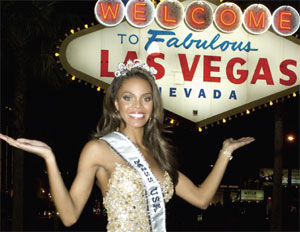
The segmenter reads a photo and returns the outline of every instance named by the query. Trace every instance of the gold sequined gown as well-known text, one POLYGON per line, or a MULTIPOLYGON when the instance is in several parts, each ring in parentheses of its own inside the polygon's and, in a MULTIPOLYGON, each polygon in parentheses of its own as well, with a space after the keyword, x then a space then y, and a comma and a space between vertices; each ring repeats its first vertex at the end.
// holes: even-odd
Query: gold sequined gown
MULTIPOLYGON (((145 190, 140 176, 131 166, 123 165, 117 163, 114 171, 112 174, 108 184, 108 190, 104 199, 103 198, 103 203, 107 211, 108 218, 107 231, 110 232, 145 232, 150 231, 147 213, 147 208, 145 196, 145 190)), ((166 171, 164 177, 164 181, 161 185, 165 202, 168 202, 172 197, 174 193, 174 187, 170 177, 166 171)))

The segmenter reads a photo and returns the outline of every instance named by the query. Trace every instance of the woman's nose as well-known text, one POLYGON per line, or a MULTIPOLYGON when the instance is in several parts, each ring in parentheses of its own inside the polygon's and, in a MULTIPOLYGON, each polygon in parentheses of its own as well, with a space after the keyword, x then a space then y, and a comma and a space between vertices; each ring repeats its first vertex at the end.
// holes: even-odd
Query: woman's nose
POLYGON ((136 99, 134 102, 134 107, 139 108, 141 107, 141 103, 139 99, 136 99))

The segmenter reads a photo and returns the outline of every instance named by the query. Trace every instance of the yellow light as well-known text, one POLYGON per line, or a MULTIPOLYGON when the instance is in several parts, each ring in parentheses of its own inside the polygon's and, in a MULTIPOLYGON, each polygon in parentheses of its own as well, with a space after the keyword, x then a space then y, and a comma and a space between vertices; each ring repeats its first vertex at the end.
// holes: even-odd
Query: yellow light
POLYGON ((174 122, 174 119, 171 119, 170 122, 170 124, 174 124, 175 120, 174 122))
POLYGON ((73 77, 70 79, 74 81, 75 80, 75 76, 71 76, 73 77))
POLYGON ((270 100, 269 105, 272 106, 273 104, 272 100, 271 102, 270 100))
POLYGON ((226 123, 226 119, 224 117, 222 120, 223 123, 226 123))
POLYGON ((84 27, 85 28, 87 29, 88 28, 88 24, 85 24, 84 27))
POLYGON ((293 142, 295 138, 294 135, 289 135, 288 134, 287 139, 289 142, 293 142))
POLYGON ((101 89, 100 85, 97 89, 97 91, 100 91, 101 89))
POLYGON ((250 110, 248 108, 246 111, 246 114, 250 114, 250 110))
POLYGON ((70 30, 71 34, 74 34, 75 33, 74 29, 72 29, 70 30))
POLYGON ((60 55, 57 51, 55 54, 56 58, 57 57, 60 55))
POLYGON ((202 132, 202 128, 200 126, 198 129, 199 132, 202 132))
POLYGON ((293 97, 296 97, 297 96, 295 92, 293 93, 293 97))

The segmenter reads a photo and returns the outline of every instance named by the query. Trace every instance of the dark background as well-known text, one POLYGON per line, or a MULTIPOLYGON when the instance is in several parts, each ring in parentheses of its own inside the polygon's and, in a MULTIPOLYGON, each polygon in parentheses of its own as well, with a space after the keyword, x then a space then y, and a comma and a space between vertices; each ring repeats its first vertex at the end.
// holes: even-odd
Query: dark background
MULTIPOLYGON (((51 146, 56 156, 57 162, 67 187, 69 188, 75 176, 80 151, 89 138, 95 127, 101 114, 102 100, 104 95, 103 90, 99 92, 89 84, 68 79, 59 82, 58 87, 51 84, 51 79, 44 78, 36 74, 29 65, 27 70, 29 78, 28 82, 27 101, 25 112, 25 134, 27 138, 38 139, 45 142, 51 146)), ((180 123, 172 127, 173 134, 171 138, 174 145, 177 149, 180 170, 193 180, 195 184, 200 184, 210 171, 211 166, 217 158, 223 140, 230 137, 237 138, 244 136, 252 136, 256 139, 254 143, 240 149, 234 153, 234 158, 230 163, 221 184, 230 185, 249 186, 249 182, 253 182, 259 178, 259 168, 273 168, 274 140, 274 124, 275 106, 263 105, 248 115, 238 115, 226 123, 215 124, 202 132, 198 132, 194 124, 188 123, 179 117, 175 119, 180 123)), ((42 206, 48 203, 36 197, 41 187, 48 191, 48 181, 43 160, 30 154, 26 154, 25 159, 24 188, 24 213, 26 230, 51 230, 55 228, 59 230, 105 230, 106 219, 102 212, 100 216, 96 216, 92 211, 95 201, 101 199, 101 192, 95 185, 92 194, 78 223, 70 228, 65 228, 59 220, 41 218, 36 216, 42 206)), ((1 132, 11 134, 11 107, 16 78, 18 74, 13 48, 8 44, 6 30, 11 24, 1 13, 1 132)), ((299 169, 299 92, 296 97, 291 96, 282 98, 274 105, 280 105, 284 111, 284 136, 290 133, 295 135, 296 141, 292 144, 288 144, 284 139, 284 169, 289 165, 294 169, 299 169)), ((83 27, 84 24, 97 23, 92 12, 96 1, 56 1, 55 11, 57 15, 68 14, 72 13, 78 16, 72 23, 61 24, 57 34, 52 35, 52 46, 46 51, 52 56, 55 51, 55 45, 59 45, 71 28, 83 27)), ((197 230, 196 216, 203 212, 175 196, 168 205, 168 229, 173 230, 197 230)), ((299 10, 299 1, 260 1, 270 9, 272 13, 277 7, 287 4, 299 10)), ((28 50, 26 50, 28 57, 37 55, 40 51, 40 41, 32 40, 28 50)), ((30 9, 30 1, 21 2, 14 2, 19 13, 27 14, 30 9)), ((254 230, 257 223, 249 218, 248 226, 240 227, 244 230, 254 230)), ((231 1, 238 4, 242 10, 255 1, 231 1)), ((2 209, 11 207, 9 199, 4 202, 2 197, 2 209)), ((10 154, 11 149, 4 144, 1 151, 10 154)), ((57 23, 58 17, 53 13, 53 23, 57 23)), ((228 218, 225 212, 218 217, 228 218)), ((66 72, 59 69, 63 77, 66 72)), ((51 203, 43 208, 52 207, 51 203)), ((60 69, 62 65, 58 64, 56 68, 60 69)), ((39 40, 47 40, 41 36, 39 40)), ((172 117, 167 111, 166 116, 172 117)), ((25 21, 23 27, 27 26, 25 21)))

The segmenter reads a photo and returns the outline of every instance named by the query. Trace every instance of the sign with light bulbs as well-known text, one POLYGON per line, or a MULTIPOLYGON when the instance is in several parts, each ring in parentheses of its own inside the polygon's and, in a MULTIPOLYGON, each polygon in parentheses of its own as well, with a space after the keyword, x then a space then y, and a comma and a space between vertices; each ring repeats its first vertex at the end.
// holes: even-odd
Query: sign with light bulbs
POLYGON ((289 6, 282 6, 278 8, 271 14, 268 8, 260 4, 252 4, 243 11, 234 3, 213 4, 213 1, 196 1, 192 0, 180 2, 176 0, 164 0, 155 7, 150 0, 130 0, 125 7, 121 0, 100 0, 95 4, 94 13, 99 24, 90 28, 79 31, 67 37, 61 45, 59 57, 64 68, 71 74, 94 85, 105 88, 110 84, 119 63, 129 60, 140 59, 157 70, 156 78, 163 100, 165 109, 196 123, 201 126, 249 109, 299 90, 300 82, 300 55, 299 39, 291 36, 299 29, 299 14, 295 9, 289 6))

